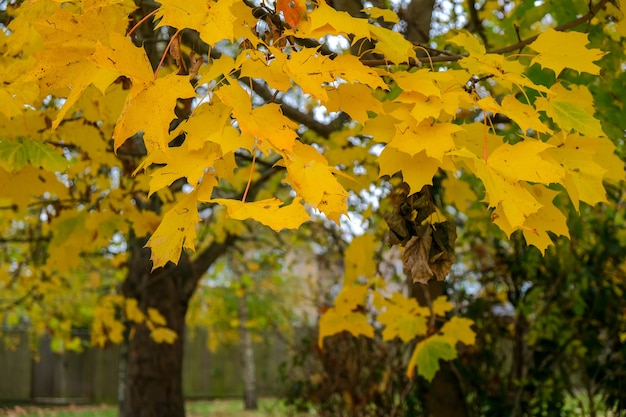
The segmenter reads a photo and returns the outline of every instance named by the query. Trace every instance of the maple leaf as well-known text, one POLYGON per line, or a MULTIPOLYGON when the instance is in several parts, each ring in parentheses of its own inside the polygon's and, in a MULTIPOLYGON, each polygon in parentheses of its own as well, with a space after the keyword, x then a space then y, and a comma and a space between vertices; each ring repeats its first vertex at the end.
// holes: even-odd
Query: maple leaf
POLYGON ((558 236, 559 235, 569 237, 569 229, 567 225, 567 218, 563 212, 554 205, 554 200, 559 192, 547 188, 540 185, 533 185, 528 187, 530 192, 542 206, 536 213, 530 215, 525 221, 524 226, 521 230, 528 245, 533 245, 543 252, 553 243, 548 231, 558 236))
POLYGON ((405 342, 409 342, 417 336, 426 334, 427 330, 427 326, 426 319, 428 310, 423 308, 418 305, 415 299, 406 297, 399 293, 394 293, 389 301, 384 299, 380 307, 385 309, 377 317, 377 321, 385 327, 382 334, 384 340, 388 341, 398 337, 405 342))
POLYGON ((137 300, 133 298, 129 298, 125 300, 125 310, 124 308, 125 317, 129 320, 139 324, 142 323, 145 319, 143 312, 139 309, 137 300))
POLYGON ((395 64, 407 63, 411 59, 415 60, 417 59, 413 44, 399 33, 376 25, 369 25, 369 29, 373 38, 377 39, 377 42, 373 50, 374 52, 378 52, 385 55, 385 57, 395 64))
POLYGON ((432 303, 432 310, 434 314, 438 316, 445 317, 446 313, 451 312, 454 307, 451 303, 446 296, 438 296, 432 303))
POLYGON ((153 341, 157 343, 166 343, 171 344, 175 342, 178 336, 176 332, 172 330, 165 327, 157 327, 151 331, 150 336, 153 341))
POLYGON ((197 208, 197 199, 195 191, 182 198, 172 209, 166 212, 160 225, 147 242, 146 246, 151 248, 151 259, 153 263, 152 270, 165 265, 168 261, 178 262, 183 248, 195 250, 196 226, 200 219, 197 208))
POLYGON ((429 120, 427 120, 414 127, 407 127, 403 131, 398 130, 394 138, 388 145, 388 146, 399 150, 412 156, 424 151, 428 157, 434 158, 441 161, 446 153, 455 148, 455 144, 453 140, 453 134, 462 130, 462 127, 448 123, 433 123, 429 120))
POLYGON ((276 198, 252 202, 244 202, 236 200, 222 199, 214 199, 210 201, 217 203, 226 207, 230 218, 238 220, 253 219, 277 231, 284 229, 295 229, 301 226, 305 222, 310 220, 310 217, 301 203, 301 199, 297 198, 289 205, 283 207, 283 202, 276 198))
POLYGON ((526 139, 513 145, 507 144, 503 144, 497 147, 489 156, 487 162, 490 168, 498 172, 503 176, 511 180, 525 181, 545 184, 560 183, 564 177, 565 173, 561 164, 550 157, 550 150, 553 146, 538 140, 527 138, 526 139))
POLYGON ((475 345, 476 334, 471 328, 475 321, 469 319, 455 316, 444 324, 440 331, 450 342, 454 346, 457 342, 461 342, 467 345, 475 345))
MULTIPOLYGON (((580 201, 594 204, 607 201, 606 194, 603 184, 604 177, 608 171, 604 166, 593 160, 593 156, 601 147, 604 142, 600 139, 573 134, 565 137, 561 135, 552 137, 548 143, 556 146, 549 151, 553 158, 564 167, 565 175, 563 183, 574 206, 578 210, 580 201)), ((600 161, 603 165, 605 160, 600 161)))
POLYGON ((565 68, 570 68, 580 72, 587 72, 591 74, 600 75, 600 67, 592 62, 600 60, 606 54, 598 49, 589 49, 585 47, 589 43, 587 34, 578 32, 563 32, 549 28, 542 33, 538 37, 534 42, 528 45, 532 49, 539 53, 531 62, 538 63, 543 67, 553 69, 557 75, 565 68))
POLYGON ((558 124, 561 129, 568 133, 573 130, 584 134, 588 136, 605 136, 599 121, 593 117, 594 111, 594 105, 593 98, 587 87, 573 85, 568 89, 560 84, 556 84, 549 89, 552 95, 547 98, 540 97, 534 102, 538 110, 542 110, 558 124))
POLYGON ((355 40, 369 37, 370 33, 367 20, 352 17, 349 13, 342 11, 338 11, 328 5, 325 0, 319 0, 316 4, 319 6, 309 13, 307 22, 299 25, 297 32, 299 36, 313 37, 314 38, 329 35, 347 35, 351 34, 355 35, 355 40))
POLYGON ((344 286, 351 285, 361 276, 368 278, 376 274, 376 263, 374 258, 370 256, 378 246, 375 236, 366 234, 354 238, 350 243, 344 254, 344 286))
POLYGON ((143 132, 143 139, 148 152, 166 149, 169 141, 169 128, 171 121, 175 118, 174 109, 179 98, 190 98, 196 95, 194 90, 189 81, 188 77, 172 74, 149 82, 138 82, 134 83, 128 96, 123 110, 115 127, 114 134, 114 146, 116 150, 129 138, 139 132, 143 132), (145 108, 152 108, 150 120, 146 120, 145 108))
POLYGON ((292 152, 288 153, 285 163, 288 175, 288 180, 297 194, 301 196, 307 204, 320 210, 331 220, 338 223, 340 215, 346 213, 348 193, 333 175, 334 169, 328 166, 326 159, 311 146, 296 142, 292 152))
POLYGON ((50 146, 42 142, 26 138, 19 137, 14 140, 0 139, 0 166, 10 172, 16 172, 22 169, 26 164, 30 164, 36 167, 41 167, 49 171, 64 171, 70 165, 70 161, 60 155, 50 146))
POLYGON ((278 0, 276 4, 276 12, 282 12, 286 23, 288 23, 291 28, 296 28, 303 19, 306 20, 306 2, 302 0, 278 0))
POLYGON ((444 336, 436 335, 419 342, 415 348, 409 361, 407 376, 413 378, 415 366, 417 368, 419 375, 423 376, 426 380, 431 381, 434 377, 435 373, 439 370, 439 360, 451 360, 457 357, 457 353, 453 344, 444 336))

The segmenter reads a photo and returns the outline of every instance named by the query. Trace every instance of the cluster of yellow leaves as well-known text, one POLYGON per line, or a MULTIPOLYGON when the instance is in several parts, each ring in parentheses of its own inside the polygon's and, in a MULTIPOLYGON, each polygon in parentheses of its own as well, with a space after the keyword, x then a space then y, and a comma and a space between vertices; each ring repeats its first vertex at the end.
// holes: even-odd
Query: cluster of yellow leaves
MULTIPOLYGON (((88 0, 71 2, 42 0, 23 4, 0 40, 2 84, 0 88, 0 191, 11 203, 23 209, 34 196, 45 192, 68 198, 69 189, 56 172, 66 171, 86 180, 89 169, 79 161, 67 161, 50 143, 76 144, 94 159, 105 147, 83 141, 71 116, 81 114, 111 136, 116 151, 131 137, 141 133, 148 155, 136 172, 149 171, 150 180, 139 188, 163 194, 174 181, 184 179, 192 190, 165 208, 163 220, 149 240, 154 268, 179 259, 182 248, 195 249, 198 203, 222 204, 229 219, 254 219, 276 230, 299 227, 316 210, 337 223, 347 211, 348 192, 338 158, 320 138, 302 135, 306 129, 286 116, 278 103, 253 101, 253 82, 267 88, 273 97, 303 96, 311 106, 345 112, 351 119, 349 131, 363 143, 377 143, 382 149, 376 160, 381 178, 399 173, 413 191, 419 191, 440 169, 455 177, 462 171, 479 178, 494 222, 508 235, 521 230, 528 242, 543 250, 551 243, 549 232, 568 235, 564 214, 552 202, 565 191, 577 209, 581 201, 592 204, 606 201, 603 182, 624 179, 623 166, 593 113, 593 100, 586 85, 567 85, 558 80, 552 85, 538 85, 527 76, 529 66, 537 64, 547 71, 573 70, 598 75, 602 51, 588 48, 586 34, 547 30, 529 45, 533 57, 490 54, 470 33, 458 31, 446 40, 467 53, 460 61, 440 70, 407 65, 417 60, 416 48, 399 34, 372 21, 337 11, 324 2, 278 1, 272 17, 284 20, 284 25, 267 18, 263 24, 267 30, 258 30, 259 21, 245 2, 230 0, 160 0, 156 26, 195 31, 211 47, 228 42, 237 52, 214 58, 190 77, 168 69, 155 74, 143 48, 134 45, 127 33, 128 15, 136 7, 133 1, 88 0), (236 161, 235 153, 275 159, 294 195, 285 201, 272 197, 253 202, 217 199, 212 189, 223 180, 234 184, 250 164, 236 161), (330 37, 338 37, 355 49, 364 40, 371 41, 371 50, 328 54, 323 46, 330 37), (491 115, 505 116, 518 129, 514 137, 498 136, 491 115), (189 117, 170 130, 180 99, 193 99, 195 104, 189 117), (383 56, 385 65, 366 64, 358 55, 366 52, 383 56), (50 97, 63 98, 45 112, 37 111, 50 97), (474 114, 476 122, 460 123, 465 114, 474 114), (94 103, 117 103, 94 111, 94 103), (184 135, 182 147, 168 145, 184 135), (295 39, 308 39, 307 46, 294 43, 295 39), (15 189, 28 182, 29 191, 15 189), (489 88, 480 87, 488 79, 489 88)), ((103 211, 81 211, 59 215, 50 225, 54 232, 48 273, 69 272, 77 262, 59 252, 75 252, 106 245, 117 231, 127 231, 129 225, 103 211)), ((372 337, 374 328, 361 309, 367 306, 376 266, 347 252, 346 284, 334 307, 321 319, 322 337, 343 330, 372 337), (359 276, 372 280, 369 286, 357 285, 359 276)), ((427 310, 400 296, 371 296, 386 338, 400 337, 404 340, 427 335, 426 321, 448 311, 435 302, 427 310)), ((122 329, 114 314, 123 305, 131 320, 152 325, 155 340, 173 341, 157 312, 140 312, 132 302, 111 298, 95 310, 95 343, 120 340, 122 329)), ((468 323, 454 319, 418 343, 410 363, 432 378, 437 358, 451 359, 457 341, 472 342, 468 323)), ((370 8, 365 11, 372 19, 399 22, 393 12, 370 8)), ((127 202, 120 212, 139 219, 137 206, 127 202)), ((372 251, 372 238, 354 239, 361 249, 372 251)), ((134 225, 144 234, 153 231, 152 220, 134 225)), ((112 191, 104 184, 97 191, 112 191)))
MULTIPOLYGON (((13 63, 29 70, 2 87, 13 103, 30 102, 12 91, 35 80, 40 95, 51 94, 67 98, 51 124, 58 127, 90 87, 104 93, 119 76, 130 80, 130 89, 113 132, 115 148, 140 131, 149 154, 140 168, 160 167, 151 172, 150 194, 165 188, 182 177, 195 189, 170 209, 150 243, 155 268, 180 257, 180 248, 194 249, 198 202, 210 202, 226 205, 231 218, 253 218, 275 229, 296 228, 307 219, 302 202, 337 222, 347 211, 347 191, 337 178, 338 171, 316 147, 299 140, 299 125, 286 117, 276 103, 254 104, 244 76, 266 84, 278 95, 297 90, 329 111, 345 111, 361 129, 359 135, 387 145, 378 158, 381 176, 400 172, 413 191, 421 189, 439 169, 455 173, 464 168, 482 180, 493 219, 507 234, 521 229, 529 242, 544 250, 550 243, 547 231, 567 235, 563 215, 552 205, 554 183, 563 186, 576 206, 580 200, 591 204, 606 201, 599 183, 624 177, 608 140, 603 137, 602 127, 593 117, 593 101, 586 86, 536 85, 524 73, 534 62, 557 73, 566 68, 598 74, 601 51, 587 48, 586 34, 547 30, 528 46, 537 53, 530 62, 487 52, 477 39, 462 30, 447 40, 469 52, 459 63, 460 68, 437 71, 431 68, 413 69, 400 65, 370 67, 349 53, 327 56, 320 48, 287 44, 290 36, 319 41, 330 35, 343 37, 354 45, 361 39, 373 40, 373 52, 383 55, 391 63, 400 64, 416 59, 415 48, 398 33, 367 20, 336 11, 322 0, 308 12, 304 2, 278 3, 276 11, 287 21, 283 28, 272 27, 272 36, 261 36, 256 29, 258 22, 247 4, 230 0, 178 2, 163 0, 157 12, 158 27, 195 30, 208 45, 245 40, 237 57, 223 55, 199 70, 197 84, 172 72, 156 78, 144 50, 133 45, 126 33, 126 16, 134 7, 132 2, 77 2, 61 8, 56 1, 47 0, 21 8, 12 25, 23 47, 31 53, 13 63), (241 203, 210 199, 213 187, 220 179, 234 181, 235 151, 277 155, 285 169, 284 182, 290 184, 298 198, 286 206, 280 201, 241 203), (511 144, 491 134, 487 115, 503 114, 519 126, 518 142, 511 144), (197 98, 203 101, 178 128, 168 131, 179 99, 197 98), (479 77, 487 77, 497 85, 502 98, 475 93, 479 77), (481 111, 486 121, 459 125, 455 119, 460 110, 481 111), (569 157, 581 139, 591 148, 585 152, 593 165, 569 157), (183 146, 172 148, 167 144, 181 134, 186 137, 183 146), (209 91, 202 98, 197 94, 201 85, 209 91), (400 94, 386 95, 394 87, 400 94), (529 100, 530 91, 539 97, 529 100)), ((37 159, 33 149, 11 143, 4 152, 14 152, 12 168, 37 159)), ((372 8, 365 10, 371 17, 397 22, 394 13, 372 8)), ((3 110, 5 117, 16 117, 16 105, 3 110)), ((18 59, 6 54, 4 59, 18 59)))
POLYGON ((408 298, 400 292, 391 290, 384 280, 377 276, 376 265, 371 255, 376 252, 378 246, 370 235, 364 235, 354 239, 345 252, 344 285, 334 302, 334 306, 326 311, 319 320, 319 336, 318 343, 321 348, 325 338, 346 330, 354 336, 374 337, 376 327, 384 326, 381 339, 388 341, 399 338, 405 343, 417 342, 407 366, 407 376, 412 377, 417 366, 418 374, 431 381, 439 367, 439 360, 451 360, 457 357, 456 347, 458 342, 468 345, 475 344, 475 334, 471 327, 473 321, 455 316, 448 320, 438 329, 431 328, 435 321, 445 320, 446 316, 454 308, 444 295, 434 300, 430 306, 419 306, 415 298, 408 298))
MULTIPOLYGON (((168 328, 166 320, 156 308, 147 308, 146 312, 139 308, 137 300, 130 298, 125 298, 120 295, 107 295, 100 300, 98 304, 94 309, 94 318, 91 329, 91 340, 93 345, 103 347, 107 342, 120 343, 123 341, 126 327, 122 321, 122 316, 128 322, 134 325, 146 325, 150 331, 150 337, 157 343, 172 343, 176 340, 178 336, 176 332, 168 328)), ((134 326, 131 330, 130 336, 132 339, 134 332, 134 326)))

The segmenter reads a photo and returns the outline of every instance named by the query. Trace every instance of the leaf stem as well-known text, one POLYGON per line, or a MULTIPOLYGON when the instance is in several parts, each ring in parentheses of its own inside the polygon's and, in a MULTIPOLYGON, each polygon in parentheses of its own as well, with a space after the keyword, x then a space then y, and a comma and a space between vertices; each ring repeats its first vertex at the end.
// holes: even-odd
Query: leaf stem
POLYGON ((170 40, 165 50, 157 67, 154 76, 155 81, 156 79, 159 71, 172 44, 182 30, 183 29, 178 29, 174 35, 170 37, 170 40))
POLYGON ((159 8, 157 8, 142 18, 139 22, 135 24, 127 34, 127 36, 131 36, 138 27, 146 21, 146 20, 155 15, 159 8))
POLYGON ((249 177, 242 198, 242 202, 245 202, 252 180, 256 159, 256 145, 257 141, 255 138, 255 143, 252 152, 252 159, 249 177))

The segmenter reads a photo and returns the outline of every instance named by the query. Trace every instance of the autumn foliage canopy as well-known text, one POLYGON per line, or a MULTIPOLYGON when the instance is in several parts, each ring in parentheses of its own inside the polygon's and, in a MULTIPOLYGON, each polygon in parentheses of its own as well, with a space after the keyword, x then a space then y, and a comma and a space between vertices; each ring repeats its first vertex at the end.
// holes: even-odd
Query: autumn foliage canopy
MULTIPOLYGON (((129 0, 37 0, 10 7, 11 19, 0 38, 0 201, 4 236, 49 236, 48 256, 28 259, 37 269, 3 267, 0 284, 8 288, 14 274, 22 275, 21 293, 65 281, 77 269, 90 278, 70 285, 102 286, 104 278, 85 268, 79 253, 120 245, 119 235, 148 236, 154 270, 179 260, 182 251, 238 233, 239 221, 251 219, 276 231, 299 228, 307 221, 347 222, 350 214, 349 198, 388 184, 397 184, 396 216, 388 216, 388 243, 404 246, 404 271, 415 280, 443 279, 450 268, 454 246, 454 224, 425 197, 434 177, 441 177, 446 203, 456 214, 479 209, 507 236, 517 233, 542 251, 551 245, 553 236, 569 236, 563 201, 574 206, 607 202, 604 184, 624 179, 623 164, 597 118, 589 85, 567 81, 562 73, 584 74, 587 80, 600 76, 606 51, 591 45, 587 34, 565 27, 526 27, 518 34, 505 33, 496 49, 464 30, 448 30, 428 46, 411 43, 397 31, 399 18, 392 10, 368 6, 358 17, 335 9, 324 1, 280 0, 276 3, 227 0, 165 0, 145 19, 136 18, 136 4, 129 0), (134 33, 148 25, 169 35, 159 48, 160 62, 152 62, 134 33), (219 221, 209 236, 196 234, 207 207, 219 221), (153 194, 163 202, 158 212, 142 209, 153 194), (137 165, 128 156, 140 148, 144 157, 137 165), (269 170, 278 178, 271 186, 266 182, 269 170)), ((346 254, 344 288, 321 320, 320 345, 325 337, 344 330, 372 337, 378 324, 385 339, 419 340, 408 367, 431 380, 440 360, 455 358, 457 342, 474 343, 470 319, 447 317, 453 306, 442 296, 427 306, 387 289, 370 254, 380 246, 380 239, 367 233, 354 239, 346 254), (379 312, 376 325, 357 308, 370 300, 379 312), (434 317, 444 324, 434 332, 434 317)), ((123 305, 131 322, 150 322, 160 342, 173 339, 157 310, 140 313, 133 301, 111 297, 98 300, 101 333, 94 340, 120 339, 122 330, 113 318, 114 305, 123 305)), ((617 39, 625 32, 618 7, 600 0, 579 21, 601 23, 617 39)), ((122 266, 122 248, 112 254, 109 261, 122 266)), ((12 254, 26 261, 26 248, 12 254)))

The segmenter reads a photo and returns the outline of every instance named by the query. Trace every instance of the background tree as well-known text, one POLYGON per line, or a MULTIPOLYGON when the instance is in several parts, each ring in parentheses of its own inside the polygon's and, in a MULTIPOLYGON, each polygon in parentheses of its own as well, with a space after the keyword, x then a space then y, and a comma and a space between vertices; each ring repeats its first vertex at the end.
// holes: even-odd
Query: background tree
MULTIPOLYGON (((124 415, 184 415, 181 384, 182 331, 189 300, 204 272, 238 240, 247 238, 239 220, 251 218, 275 230, 300 227, 307 219, 323 217, 338 224, 351 205, 350 196, 377 200, 403 181, 391 202, 389 242, 403 246, 404 271, 414 282, 445 278, 450 266, 455 232, 435 189, 428 188, 440 174, 444 190, 463 189, 465 181, 479 181, 479 196, 469 194, 500 230, 544 251, 552 242, 550 234, 569 235, 559 199, 569 199, 574 208, 607 201, 601 182, 623 179, 623 168, 606 133, 624 132, 616 124, 603 130, 593 109, 620 107, 597 76, 603 67, 609 83, 620 79, 621 12, 608 1, 543 4, 531 8, 527 2, 449 4, 417 1, 398 11, 405 21, 387 8, 360 9, 357 1, 343 6, 353 14, 339 12, 324 2, 244 3, 229 0, 161 3, 92 1, 65 3, 44 0, 31 3, 4 3, 5 34, 1 41, 3 79, 0 123, 5 241, 17 255, 3 270, 2 283, 35 312, 48 302, 44 282, 64 289, 88 287, 102 299, 92 312, 94 343, 123 340, 122 314, 132 327, 128 358, 128 387, 122 410, 124 415), (127 271, 123 283, 103 289, 76 272, 91 255, 127 271), (393 29, 418 29, 412 40, 426 40, 426 24, 412 20, 432 16, 430 45, 415 45, 393 29), (465 24, 477 34, 452 30, 465 24), (594 37, 572 30, 587 27, 594 37), (603 99, 595 104, 590 90, 603 99)), ((381 241, 371 234, 352 240, 353 254, 346 254, 344 288, 321 321, 320 346, 324 337, 344 330, 371 337, 376 331, 362 310, 370 298, 376 301, 384 338, 415 342, 408 369, 432 380, 442 359, 454 359, 458 342, 472 343, 471 321, 449 316, 450 304, 425 292, 422 306, 382 284, 372 254, 380 251, 381 241), (399 317, 411 326, 394 326, 399 317)))

